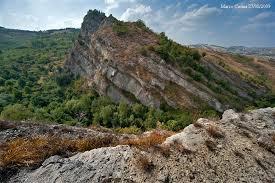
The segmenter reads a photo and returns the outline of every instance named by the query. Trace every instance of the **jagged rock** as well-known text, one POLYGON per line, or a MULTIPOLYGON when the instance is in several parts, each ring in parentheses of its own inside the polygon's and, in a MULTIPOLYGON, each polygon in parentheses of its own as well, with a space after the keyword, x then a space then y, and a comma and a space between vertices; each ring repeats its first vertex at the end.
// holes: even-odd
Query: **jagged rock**
POLYGON ((179 133, 167 138, 163 145, 170 145, 170 156, 165 156, 156 150, 152 151, 149 149, 146 151, 124 145, 120 145, 115 147, 106 147, 80 153, 68 158, 62 158, 58 156, 54 156, 48 159, 37 169, 27 171, 23 169, 10 179, 9 182, 26 182, 30 183, 43 182, 256 182, 275 182, 275 156, 274 149, 275 143, 274 139, 275 115, 275 108, 266 108, 264 109, 254 110, 247 113, 237 113, 232 110, 225 111, 222 119, 218 121, 214 121, 205 119, 199 119, 197 124, 192 124, 179 133), (150 171, 139 166, 140 161, 137 157, 147 158, 152 167, 150 171), (212 136, 209 128, 213 125, 223 132, 223 138, 212 136), (187 153, 178 148, 183 147, 191 150, 187 153), (258 123, 264 123, 264 127, 259 130, 258 123), (172 146, 175 142, 183 146, 172 146), (243 132, 250 133, 250 136, 243 132))

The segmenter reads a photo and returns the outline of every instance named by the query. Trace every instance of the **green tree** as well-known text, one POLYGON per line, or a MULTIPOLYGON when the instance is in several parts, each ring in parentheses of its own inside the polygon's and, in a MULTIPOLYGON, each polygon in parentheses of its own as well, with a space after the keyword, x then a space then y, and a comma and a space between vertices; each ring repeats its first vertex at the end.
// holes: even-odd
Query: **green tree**
POLYGON ((112 125, 112 118, 114 110, 114 107, 111 105, 110 105, 103 107, 101 110, 100 115, 103 121, 103 125, 107 127, 111 127, 112 125))
POLYGON ((30 110, 21 104, 13 104, 15 105, 10 105, 4 108, 4 109, 1 113, 1 118, 7 120, 12 120, 16 121, 25 120, 32 118, 33 114, 30 110))

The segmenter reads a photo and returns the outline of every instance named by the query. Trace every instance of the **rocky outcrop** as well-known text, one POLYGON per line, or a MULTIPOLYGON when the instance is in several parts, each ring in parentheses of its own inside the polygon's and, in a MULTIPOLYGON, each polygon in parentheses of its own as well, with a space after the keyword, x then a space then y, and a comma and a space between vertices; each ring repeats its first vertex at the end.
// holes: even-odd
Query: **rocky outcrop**
POLYGON ((46 160, 41 167, 27 172, 21 171, 10 179, 10 182, 26 182, 30 183, 35 182, 256 182, 275 182, 275 108, 266 108, 243 113, 237 113, 232 110, 225 111, 221 120, 215 121, 204 119, 200 119, 195 123, 189 126, 179 133, 169 137, 166 140, 162 145, 162 149, 154 147, 144 150, 139 149, 125 145, 119 145, 115 147, 109 147, 96 149, 80 153, 68 158, 62 158, 58 156, 54 156, 46 160), (147 166, 143 165, 147 162, 147 166))
MULTIPOLYGON (((207 53, 208 55, 200 60, 200 64, 209 69, 213 76, 219 80, 221 86, 208 82, 207 79, 203 82, 196 81, 188 75, 180 71, 178 67, 170 65, 165 61, 154 51, 147 51, 149 47, 153 48, 159 45, 159 38, 157 34, 148 29, 140 27, 135 22, 124 22, 121 29, 127 33, 119 34, 113 27, 120 23, 111 15, 107 17, 102 13, 96 10, 90 10, 84 19, 79 37, 67 58, 65 63, 65 67, 75 74, 86 78, 88 84, 96 89, 100 94, 109 96, 116 101, 124 100, 130 103, 137 99, 143 104, 149 106, 159 107, 163 104, 167 104, 172 107, 199 108, 202 104, 206 104, 221 112, 229 108, 242 108, 247 104, 251 103, 255 97, 261 97, 268 91, 264 84, 255 84, 252 82, 254 75, 264 72, 269 73, 265 69, 254 63, 246 63, 237 59, 231 55, 221 55, 217 53, 207 53), (146 53, 142 53, 146 47, 146 53), (262 68, 258 70, 254 68, 262 68)), ((261 76, 256 76, 256 80, 261 76)))
MULTIPOLYGON (((219 111, 223 111, 223 107, 221 103, 207 91, 205 91, 188 81, 189 77, 178 71, 174 68, 167 65, 160 57, 155 54, 148 56, 144 56, 140 53, 140 49, 144 46, 157 44, 158 40, 156 34, 150 31, 145 31, 141 29, 137 29, 129 36, 119 36, 112 30, 112 24, 118 20, 111 16, 107 17, 103 14, 95 10, 88 12, 84 19, 79 37, 65 63, 65 67, 72 71, 76 75, 80 75, 85 77, 90 85, 95 86, 98 92, 103 95, 108 95, 116 101, 125 100, 129 102, 133 101, 133 99, 137 99, 142 103, 148 106, 160 107, 161 103, 166 103, 171 106, 176 107, 180 106, 191 107, 198 107, 198 102, 193 100, 194 96, 207 103, 219 111)), ((131 29, 132 24, 128 25, 131 29)))

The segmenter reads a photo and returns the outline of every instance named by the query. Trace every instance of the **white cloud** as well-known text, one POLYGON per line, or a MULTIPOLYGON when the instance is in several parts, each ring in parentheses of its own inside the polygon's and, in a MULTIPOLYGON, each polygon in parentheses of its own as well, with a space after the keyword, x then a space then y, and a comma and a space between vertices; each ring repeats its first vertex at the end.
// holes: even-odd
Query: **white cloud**
POLYGON ((241 26, 240 31, 243 32, 252 32, 250 31, 257 32, 261 32, 265 31, 270 32, 274 32, 275 26, 274 17, 275 19, 275 13, 273 12, 262 12, 248 19, 248 23, 245 25, 241 26))
POLYGON ((249 21, 252 22, 260 21, 265 19, 269 18, 275 14, 272 12, 263 12, 261 13, 260 13, 253 17, 249 18, 249 21))
POLYGON ((127 10, 122 14, 120 19, 125 21, 139 19, 137 18, 143 17, 147 14, 152 12, 152 10, 150 6, 146 6, 142 4, 139 4, 138 6, 137 4, 135 8, 127 8, 127 10))
POLYGON ((172 33, 176 31, 181 31, 185 32, 189 31, 193 31, 197 29, 204 24, 204 20, 208 18, 213 15, 221 12, 221 10, 215 7, 210 7, 207 5, 206 5, 199 7, 199 8, 184 12, 177 12, 177 11, 169 17, 169 21, 166 20, 166 16, 167 12, 160 11, 158 14, 160 16, 155 16, 159 19, 157 21, 161 24, 160 26, 162 30, 168 32, 172 33))
POLYGON ((241 32, 249 32, 254 31, 261 32, 265 31, 270 32, 274 32, 275 30, 275 22, 271 22, 263 23, 258 22, 256 23, 252 23, 242 26, 240 29, 241 32))
POLYGON ((198 20, 203 19, 207 16, 217 13, 220 13, 221 11, 221 10, 215 7, 208 7, 208 5, 205 5, 199 8, 200 9, 195 9, 191 11, 187 12, 181 17, 181 21, 194 21, 198 20))
POLYGON ((120 4, 123 3, 133 3, 137 1, 135 0, 105 0, 106 7, 106 11, 105 9, 106 14, 110 14, 111 10, 118 8, 119 8, 120 4))

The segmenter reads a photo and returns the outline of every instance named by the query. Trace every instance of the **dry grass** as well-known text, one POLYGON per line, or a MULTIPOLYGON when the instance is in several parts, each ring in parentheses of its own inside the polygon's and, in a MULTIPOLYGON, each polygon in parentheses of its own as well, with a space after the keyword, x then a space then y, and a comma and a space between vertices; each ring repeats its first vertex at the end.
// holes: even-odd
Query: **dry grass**
POLYGON ((136 159, 136 166, 145 172, 149 173, 153 171, 152 170, 156 167, 155 166, 151 160, 146 156, 141 154, 139 154, 136 159))
POLYGON ((207 146, 209 150, 213 151, 216 150, 217 144, 213 141, 208 139, 208 140, 205 141, 205 145, 207 146))
POLYGON ((90 138, 84 139, 85 138, 71 139, 66 139, 58 137, 50 136, 35 136, 37 137, 23 138, 17 138, 10 141, 4 144, 3 143, 3 148, 1 147, 2 151, 0 155, 0 165, 5 167, 10 166, 27 166, 40 164, 42 162, 47 158, 53 155, 58 155, 65 156, 73 152, 82 152, 84 151, 102 147, 110 146, 114 144, 114 137, 110 136, 90 138))
POLYGON ((208 134, 213 137, 216 138, 223 138, 224 136, 223 132, 218 127, 213 125, 209 125, 206 130, 207 130, 208 134))
POLYGON ((130 139, 125 140, 120 143, 120 144, 132 146, 136 147, 143 150, 146 150, 152 147, 154 147, 163 143, 166 139, 168 137, 172 135, 172 133, 159 133, 161 132, 154 131, 147 135, 139 136, 138 138, 130 139))

